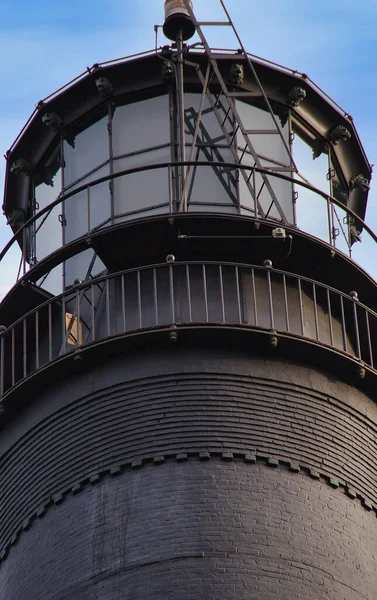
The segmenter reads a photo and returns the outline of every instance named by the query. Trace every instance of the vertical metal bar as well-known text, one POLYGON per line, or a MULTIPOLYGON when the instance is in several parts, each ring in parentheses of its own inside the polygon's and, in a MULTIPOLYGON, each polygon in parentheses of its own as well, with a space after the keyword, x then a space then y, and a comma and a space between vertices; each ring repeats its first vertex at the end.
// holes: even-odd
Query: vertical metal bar
POLYGON ((298 279, 299 303, 300 312, 301 330, 301 335, 304 336, 304 321, 303 302, 302 289, 301 285, 301 281, 302 280, 298 279))
POLYGON ((256 288, 256 283, 255 272, 254 268, 251 269, 252 279, 252 283, 253 301, 253 305, 255 321, 255 326, 258 326, 258 320, 259 322, 258 315, 257 303, 256 288))
POLYGON ((92 284, 91 287, 91 336, 92 342, 94 342, 96 338, 96 317, 95 296, 95 285, 92 284))
MULTIPOLYGON (((185 140, 185 116, 184 112, 185 108, 184 79, 184 67, 183 50, 184 46, 182 36, 182 29, 177 36, 176 44, 178 61, 177 59, 176 74, 177 83, 176 85, 179 128, 179 159, 181 163, 185 162, 186 155, 185 140)), ((182 164, 180 168, 180 212, 187 212, 187 198, 185 190, 186 167, 182 164)))
POLYGON ((319 340, 319 330, 318 317, 317 300, 316 287, 315 283, 312 284, 313 292, 314 310, 315 320, 315 324, 316 338, 318 342, 319 340))
POLYGON ((26 258, 27 250, 26 233, 26 229, 27 228, 23 227, 23 246, 22 250, 23 264, 23 275, 27 274, 26 273, 26 258))
POLYGON ((174 282, 173 265, 169 263, 169 288, 170 296, 171 314, 172 322, 174 325, 176 320, 175 313, 175 305, 174 286, 174 282))
POLYGON ((352 299, 353 307, 354 324, 355 330, 355 336, 356 342, 357 356, 360 360, 361 358, 361 349, 360 342, 359 327, 357 311, 357 301, 353 300, 352 299))
POLYGON ((39 328, 39 311, 36 311, 35 316, 35 326, 36 330, 35 335, 36 336, 35 341, 35 347, 36 365, 36 369, 40 369, 40 349, 39 328))
POLYGON ((67 327, 66 326, 66 299, 64 295, 62 298, 62 325, 61 323, 62 329, 62 346, 60 354, 61 354, 65 353, 66 349, 66 331, 67 327))
POLYGON ((141 274, 139 269, 137 272, 137 287, 138 305, 139 323, 139 327, 141 330, 143 326, 142 311, 142 304, 141 283, 141 274))
POLYGON ((259 212, 257 195, 256 190, 256 174, 255 167, 254 165, 252 173, 253 175, 253 191, 254 199, 253 197, 254 202, 254 206, 255 216, 258 220, 259 216, 259 212))
POLYGON ((187 291, 188 309, 189 317, 189 321, 191 324, 193 320, 192 317, 192 304, 191 291, 190 270, 188 263, 186 266, 186 273, 187 291))
POLYGON ((52 322, 52 305, 51 301, 48 305, 48 359, 50 363, 53 359, 53 343, 52 322))
POLYGON ((110 293, 109 284, 109 280, 107 277, 105 285, 106 289, 105 291, 106 295, 106 311, 107 331, 107 335, 110 336, 111 334, 111 324, 110 303, 110 293))
POLYGON ((169 202, 169 213, 172 214, 173 212, 173 191, 172 174, 172 170, 170 164, 168 167, 168 182, 169 202))
POLYGON ((77 290, 76 293, 76 320, 77 336, 76 343, 79 347, 80 346, 82 342, 81 337, 81 326, 80 311, 80 307, 81 295, 79 290, 77 290))
POLYGON ((274 318, 273 300, 272 293, 271 273, 269 269, 267 271, 268 297, 269 301, 270 319, 270 326, 273 331, 275 329, 274 318))
POLYGON ((88 186, 87 189, 87 222, 88 220, 87 226, 88 230, 87 228, 88 234, 91 230, 91 217, 90 200, 91 202, 90 195, 90 186, 88 186))
POLYGON ((221 301, 222 321, 224 324, 226 320, 225 309, 225 303, 224 290, 223 273, 223 269, 222 265, 219 265, 219 271, 220 285, 221 301))
POLYGON ((331 198, 327 197, 327 209, 328 225, 329 241, 330 245, 334 245, 333 233, 332 222, 331 203, 330 199, 331 198))
POLYGON ((205 322, 209 323, 209 315, 208 298, 207 277, 206 269, 206 265, 204 263, 202 267, 203 285, 204 296, 205 306, 205 322))
POLYGON ((284 300, 285 313, 286 329, 288 333, 290 330, 289 314, 288 305, 288 298, 287 287, 286 276, 287 275, 283 274, 283 280, 284 300))
POLYGON ((155 317, 155 324, 157 325, 159 324, 158 305, 158 300, 157 281, 157 275, 156 268, 154 268, 153 271, 153 283, 154 297, 155 317))
POLYGON ((235 268, 236 282, 237 302, 238 311, 239 323, 242 324, 243 320, 242 310, 241 303, 241 294, 240 285, 239 268, 237 265, 235 268))
POLYGON ((0 337, 0 397, 3 396, 5 389, 5 372, 4 374, 5 366, 5 336, 3 332, 0 337))
POLYGON ((15 358, 16 354, 15 341, 15 328, 13 325, 11 335, 11 368, 12 382, 12 386, 16 385, 15 384, 16 373, 15 372, 15 358))
POLYGON ((125 284, 125 280, 124 273, 122 273, 121 276, 121 302, 122 308, 123 328, 123 332, 126 332, 127 327, 126 318, 126 303, 125 284))
POLYGON ((330 295, 330 291, 328 289, 326 290, 327 294, 327 304, 328 308, 329 324, 330 338, 330 342, 331 346, 334 346, 333 324, 332 318, 331 299, 330 295))
POLYGON ((374 367, 373 351, 372 349, 371 334, 370 329, 369 314, 368 310, 365 309, 366 322, 367 332, 368 345, 369 355, 369 364, 373 369, 374 367))
MULTIPOLYGON (((111 177, 114 173, 114 163, 113 140, 113 114, 114 112, 113 101, 110 99, 108 103, 108 124, 109 146, 109 173, 111 177)), ((114 180, 111 178, 109 182, 110 200, 110 210, 111 224, 114 224, 115 218, 115 209, 114 186, 114 180)))
POLYGON ((348 352, 347 335, 346 325, 345 318, 344 301, 343 296, 340 296, 341 308, 341 322, 342 328, 343 344, 343 348, 345 352, 348 352))
POLYGON ((27 332, 26 319, 23 319, 22 327, 23 345, 23 377, 25 378, 27 375, 27 332))

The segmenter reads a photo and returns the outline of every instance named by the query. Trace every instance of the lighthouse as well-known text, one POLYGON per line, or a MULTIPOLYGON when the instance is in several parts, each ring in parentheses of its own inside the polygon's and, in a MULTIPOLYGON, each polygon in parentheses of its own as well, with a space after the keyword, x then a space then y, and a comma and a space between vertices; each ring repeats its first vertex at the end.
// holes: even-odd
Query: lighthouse
POLYGON ((306 75, 252 56, 245 49, 224 2, 220 0, 223 22, 199 22, 192 2, 167 0, 155 50, 94 66, 41 103, 8 153, 3 208, 12 232, 0 261, 17 245, 23 254, 14 285, 0 305, 0 597, 9 600, 294 600, 376 600, 377 529, 377 335, 376 284, 352 256, 363 238, 377 239, 365 218, 372 171, 352 119, 306 75), (207 28, 226 27, 235 37, 234 49, 212 49, 207 40, 207 28), (303 151, 326 166, 321 187, 313 185, 301 165, 303 151), (299 221, 303 204, 322 216, 322 236, 299 221))

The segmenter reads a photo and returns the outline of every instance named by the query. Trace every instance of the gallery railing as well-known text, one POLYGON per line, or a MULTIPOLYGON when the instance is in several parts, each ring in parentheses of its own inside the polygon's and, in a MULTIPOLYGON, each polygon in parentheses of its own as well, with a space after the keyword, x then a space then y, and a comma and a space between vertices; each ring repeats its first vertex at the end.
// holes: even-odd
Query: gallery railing
MULTIPOLYGON (((237 163, 188 161, 184 163, 159 163, 125 170, 115 174, 99 178, 58 197, 55 201, 41 210, 22 225, 0 254, 0 271, 7 271, 7 261, 9 261, 9 268, 16 277, 16 281, 25 276, 48 255, 67 247, 77 239, 104 230, 108 227, 148 216, 177 213, 178 208, 175 204, 170 183, 172 171, 183 164, 188 168, 201 169, 237 169, 237 163), (148 205, 132 211, 123 211, 104 218, 94 217, 95 209, 101 199, 96 190, 112 181, 133 176, 144 178, 146 173, 162 172, 166 171, 166 202, 155 205, 148 205), (64 233, 65 212, 71 203, 79 217, 75 221, 74 229, 76 233, 68 238, 64 233), (14 252, 18 244, 24 249, 17 269, 14 252), (42 240, 49 245, 46 252, 42 247, 42 240)), ((301 231, 327 243, 334 249, 347 254, 373 275, 374 263, 371 257, 376 250, 377 236, 367 224, 338 200, 319 189, 283 173, 243 165, 242 168, 250 173, 250 178, 262 173, 273 179, 294 183, 295 189, 300 190, 298 199, 293 197, 292 202, 297 202, 298 213, 302 205, 302 219, 298 219, 297 231, 301 231)), ((247 206, 240 201, 237 205, 232 203, 224 204, 209 203, 203 200, 189 204, 188 212, 204 212, 248 216, 255 219, 261 219, 258 209, 258 198, 253 198, 247 206)), ((266 218, 279 226, 290 226, 274 219, 266 218)))
POLYGON ((17 385, 40 369, 71 353, 85 348, 105 339, 128 336, 142 332, 170 329, 174 336, 180 327, 231 327, 257 332, 268 332, 273 342, 280 334, 297 339, 303 339, 349 358, 358 364, 374 369, 377 358, 377 314, 359 302, 356 291, 348 295, 309 279, 271 268, 229 263, 180 263, 172 262, 125 271, 102 277, 77 285, 64 293, 47 301, 18 320, 0 333, 0 394, 4 395, 17 385))

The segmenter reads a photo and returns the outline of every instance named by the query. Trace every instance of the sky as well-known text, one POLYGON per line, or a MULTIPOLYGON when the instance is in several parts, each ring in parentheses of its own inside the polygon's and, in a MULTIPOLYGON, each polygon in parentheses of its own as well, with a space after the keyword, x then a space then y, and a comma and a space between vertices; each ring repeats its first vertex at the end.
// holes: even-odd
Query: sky
MULTIPOLYGON (((1 80, 0 107, 0 155, 4 155, 39 101, 93 64, 154 48, 154 25, 163 23, 163 0, 66 0, 62 2, 47 0, 0 0, 0 54, 3 58, 0 66, 1 80)), ((352 116, 370 163, 377 165, 376 105, 377 89, 377 0, 319 0, 312 2, 305 0, 225 0, 230 13, 246 49, 254 54, 306 73, 352 116)), ((194 0, 194 7, 198 20, 223 20, 220 2, 216 0, 194 0)), ((15 257, 10 256, 0 272, 0 298, 15 280, 15 257)), ((210 30, 209 41, 213 46, 237 48, 235 40, 223 27, 210 30)), ((377 175, 369 199, 369 206, 366 221, 377 232, 377 175)), ((373 272, 373 253, 367 243, 360 253, 360 262, 367 258, 367 268, 373 272)), ((0 214, 0 247, 4 246, 11 233, 0 214)), ((2 198, 5 160, 0 158, 0 193, 2 198)), ((167 41, 160 35, 159 45, 167 41)))

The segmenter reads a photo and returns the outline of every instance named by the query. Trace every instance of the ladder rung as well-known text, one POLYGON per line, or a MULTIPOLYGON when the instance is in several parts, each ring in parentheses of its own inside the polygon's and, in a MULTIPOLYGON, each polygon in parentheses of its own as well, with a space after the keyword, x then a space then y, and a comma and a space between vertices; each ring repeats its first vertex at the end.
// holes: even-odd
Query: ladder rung
POLYGON ((197 22, 198 26, 232 26, 232 25, 229 21, 221 22, 213 22, 210 21, 206 22, 197 22))
POLYGON ((261 96, 260 92, 229 92, 228 95, 230 97, 259 97, 261 96))
POLYGON ((256 135, 254 134, 263 135, 279 134, 281 133, 277 130, 245 130, 245 133, 251 135, 256 135))

